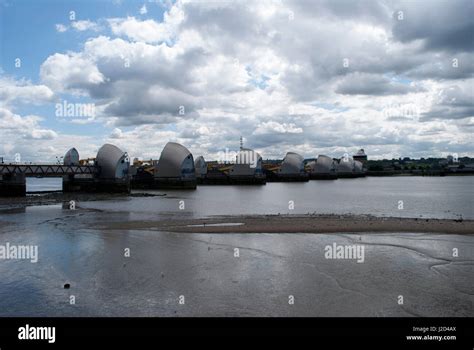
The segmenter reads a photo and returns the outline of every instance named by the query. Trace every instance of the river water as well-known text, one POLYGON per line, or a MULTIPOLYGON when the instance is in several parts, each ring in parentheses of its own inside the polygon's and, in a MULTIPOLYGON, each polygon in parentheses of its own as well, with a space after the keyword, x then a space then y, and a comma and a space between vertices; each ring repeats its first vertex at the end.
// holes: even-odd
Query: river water
MULTIPOLYGON (((38 247, 38 261, 34 263, 27 260, 0 260, 0 316, 446 316, 474 316, 474 235, 417 234, 408 232, 385 234, 366 233, 348 234, 205 234, 176 233, 130 229, 107 230, 97 228, 96 223, 167 217, 198 217, 229 214, 288 213, 347 213, 389 216, 463 217, 472 219, 473 177, 392 177, 320 181, 305 183, 271 183, 264 186, 201 186, 195 191, 162 191, 166 196, 116 198, 112 200, 80 202, 76 211, 63 209, 62 205, 35 206, 0 211, 0 245, 30 245, 38 247), (364 261, 326 259, 325 248, 334 244, 364 246, 364 261), (288 209, 288 201, 294 201, 294 211, 288 209), (398 209, 399 201, 403 201, 403 209, 398 209), (183 202, 186 208, 178 209, 183 202)), ((52 179, 46 184, 36 184, 35 190, 54 189, 52 179)))
MULTIPOLYGON (((377 216, 445 218, 457 218, 474 219, 474 176, 459 176, 457 177, 372 177, 352 179, 340 179, 333 181, 311 181, 304 183, 269 183, 263 186, 198 186, 197 190, 151 191, 147 192, 166 194, 166 199, 162 197, 133 197, 117 200, 83 203, 84 207, 126 212, 135 217, 178 214, 196 217, 203 217, 215 215, 269 214, 286 213, 304 214, 308 213, 327 214, 369 214, 377 216)), ((61 189, 61 179, 34 179, 28 179, 27 190, 61 189)))

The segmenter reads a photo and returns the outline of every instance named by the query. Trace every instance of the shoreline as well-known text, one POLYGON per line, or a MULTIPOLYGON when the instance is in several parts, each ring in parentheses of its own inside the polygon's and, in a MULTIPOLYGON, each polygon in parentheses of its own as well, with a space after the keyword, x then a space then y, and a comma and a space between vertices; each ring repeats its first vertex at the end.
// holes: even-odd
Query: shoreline
POLYGON ((172 232, 195 233, 319 233, 366 233, 370 232, 377 233, 389 232, 463 234, 474 234, 474 220, 450 219, 379 217, 363 215, 293 215, 269 215, 219 216, 197 219, 176 219, 144 221, 110 222, 103 224, 98 224, 97 228, 107 230, 150 230, 172 232))

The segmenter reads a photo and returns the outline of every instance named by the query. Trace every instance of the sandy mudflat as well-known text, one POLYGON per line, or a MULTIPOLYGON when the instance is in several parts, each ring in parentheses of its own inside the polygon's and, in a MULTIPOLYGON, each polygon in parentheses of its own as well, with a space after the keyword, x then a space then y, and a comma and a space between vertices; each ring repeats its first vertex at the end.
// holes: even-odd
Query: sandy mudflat
POLYGON ((335 233, 358 232, 397 232, 432 233, 474 234, 474 220, 431 219, 419 218, 410 218, 380 217, 357 215, 259 215, 255 216, 219 216, 202 219, 181 219, 154 221, 140 221, 110 222, 103 224, 99 224, 101 229, 143 229, 174 232, 209 233, 335 233))
POLYGON ((271 316, 370 317, 391 316, 474 317, 474 238, 472 221, 385 218, 359 215, 309 215, 215 216, 205 219, 194 219, 187 214, 157 210, 147 214, 110 209, 110 203, 98 202, 95 209, 80 205, 74 211, 55 206, 46 206, 0 213, 0 243, 34 244, 38 246, 38 264, 3 259, 0 263, 0 316, 183 316, 240 317, 271 316), (335 245, 356 246, 364 249, 363 261, 347 258, 327 258, 326 247, 335 245), (69 293, 79 296, 76 306, 68 303, 69 293), (404 296, 404 305, 397 304, 399 295, 404 296), (181 295, 186 297, 185 305, 178 304, 181 295), (294 306, 287 303, 291 294, 295 299, 294 306), (130 248, 130 257, 123 256, 126 248, 130 248), (66 283, 70 284, 70 290, 63 289, 66 283))

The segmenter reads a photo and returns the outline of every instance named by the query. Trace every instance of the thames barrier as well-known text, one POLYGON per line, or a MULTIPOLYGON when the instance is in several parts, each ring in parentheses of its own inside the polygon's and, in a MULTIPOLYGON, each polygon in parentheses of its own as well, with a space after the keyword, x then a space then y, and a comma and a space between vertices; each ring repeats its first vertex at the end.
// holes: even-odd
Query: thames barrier
MULTIPOLYGON (((130 193, 131 189, 196 189, 197 185, 264 185, 268 182, 305 182, 311 180, 336 180, 340 178, 355 178, 369 176, 385 176, 397 174, 392 170, 377 169, 378 165, 369 167, 366 153, 362 148, 351 157, 346 153, 342 158, 334 158, 324 155, 319 155, 315 158, 307 159, 295 152, 287 152, 282 160, 264 160, 260 154, 253 149, 241 147, 231 160, 208 161, 202 156, 196 157, 184 146, 175 142, 168 142, 163 149, 158 160, 140 160, 136 158, 131 162, 128 153, 111 144, 105 144, 99 149, 95 158, 81 159, 76 148, 72 148, 64 155, 62 164, 0 163, 0 197, 17 197, 26 195, 26 177, 62 177, 62 192, 117 193, 130 193)), ((449 173, 443 172, 423 171, 421 175, 459 175, 472 173, 472 169, 468 166, 453 167, 449 162, 448 156, 447 167, 449 173)), ((411 175, 420 175, 416 171, 410 170, 411 175)), ((408 175, 406 172, 399 175, 408 175)))
POLYGON ((63 164, 24 164, 18 163, 0 164, 0 196, 26 196, 26 177, 62 177, 62 192, 94 192, 129 193, 131 188, 152 189, 195 189, 197 185, 262 185, 268 182, 297 182, 312 179, 336 179, 338 174, 342 177, 356 177, 364 175, 363 163, 350 158, 337 161, 325 156, 320 156, 316 161, 307 163, 301 155, 289 151, 280 163, 264 163, 260 154, 252 149, 241 147, 233 162, 208 162, 201 156, 194 159, 193 154, 183 145, 169 141, 162 150, 159 160, 141 161, 137 159, 131 164, 128 154, 112 144, 106 144, 100 148, 95 158, 82 160, 76 148, 69 149, 63 158, 63 164))

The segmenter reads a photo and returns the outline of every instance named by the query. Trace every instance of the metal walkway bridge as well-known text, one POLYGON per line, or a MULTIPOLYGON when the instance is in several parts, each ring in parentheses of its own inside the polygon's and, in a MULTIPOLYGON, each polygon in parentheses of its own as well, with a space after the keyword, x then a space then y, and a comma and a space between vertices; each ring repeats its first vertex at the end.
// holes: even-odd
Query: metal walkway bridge
POLYGON ((60 177, 66 175, 91 174, 95 174, 98 170, 96 166, 90 165, 67 165, 53 164, 49 165, 41 164, 0 164, 0 175, 16 174, 18 175, 22 174, 28 177, 60 177))

